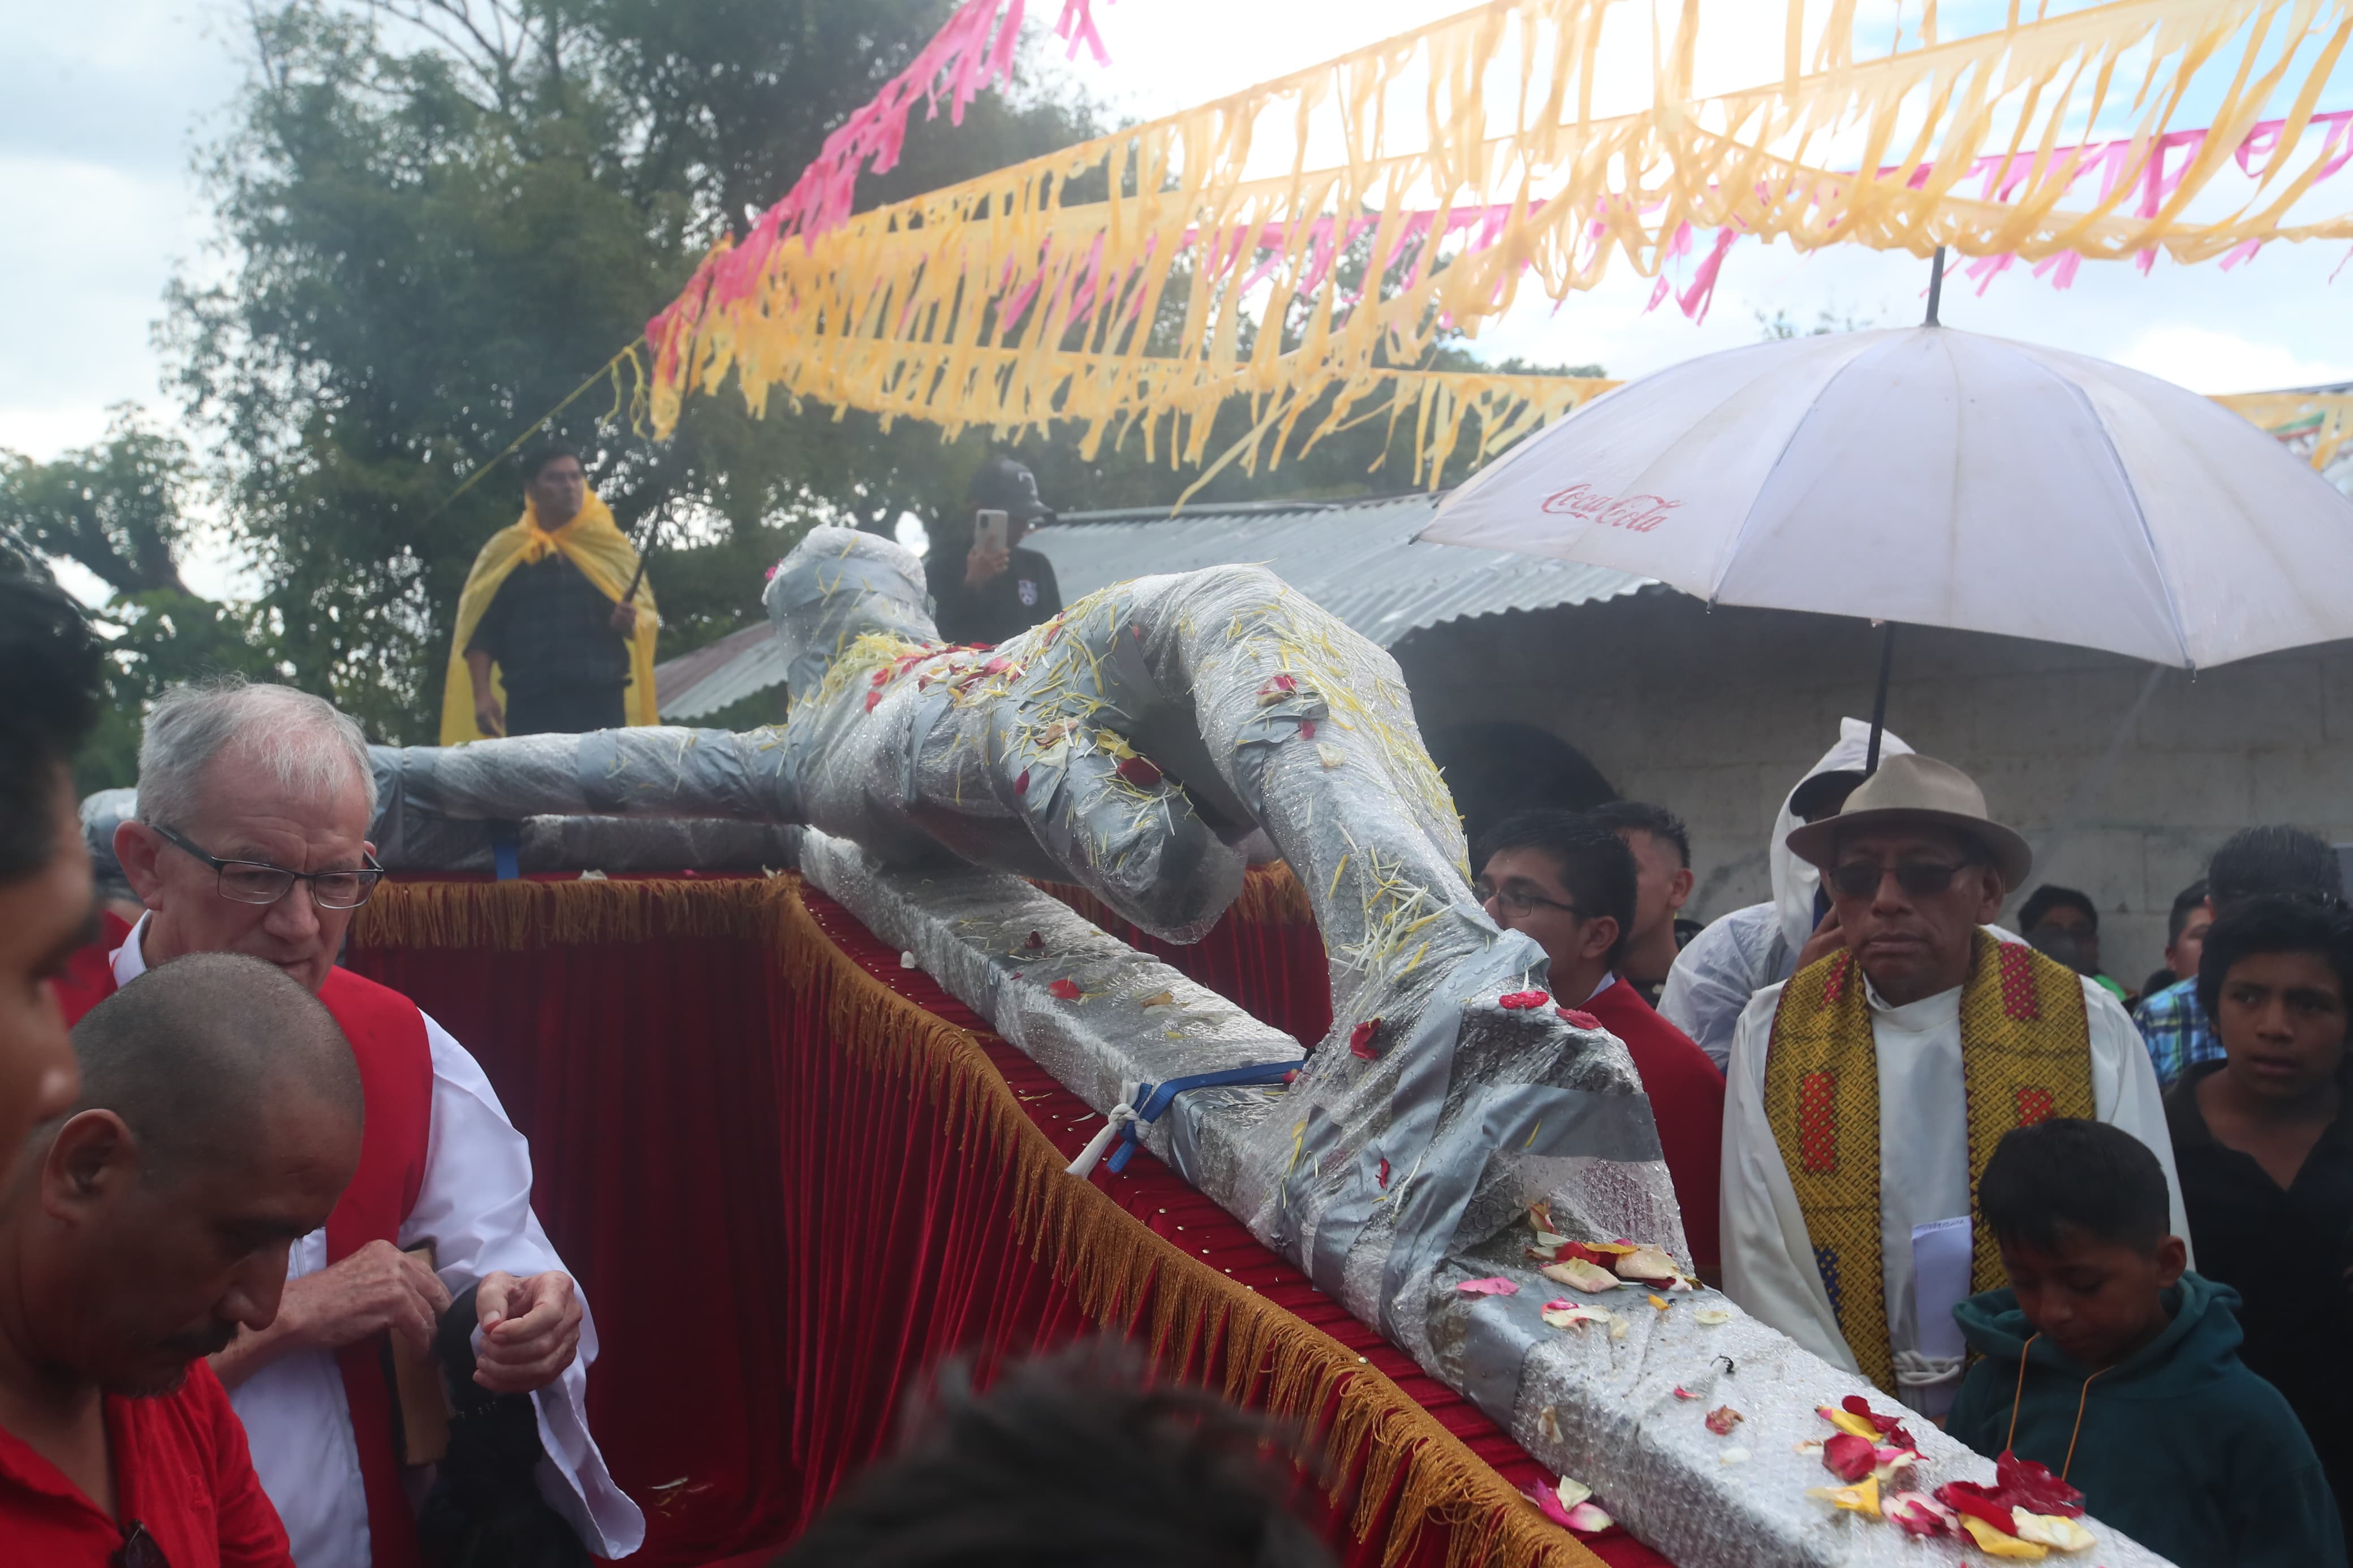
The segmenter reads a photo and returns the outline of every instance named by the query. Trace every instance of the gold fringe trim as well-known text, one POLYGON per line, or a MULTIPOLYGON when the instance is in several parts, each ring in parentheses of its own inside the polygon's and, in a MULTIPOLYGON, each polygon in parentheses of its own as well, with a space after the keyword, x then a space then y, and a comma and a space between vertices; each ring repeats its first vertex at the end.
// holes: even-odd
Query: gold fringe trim
POLYGON ((360 910, 351 928, 351 941, 360 946, 401 949, 473 948, 512 952, 562 946, 634 942, 679 938, 763 939, 772 931, 777 879, 744 879, 457 882, 385 881, 360 910))
POLYGON ((1363 1459, 1352 1528, 1360 1540, 1370 1537, 1391 1487, 1403 1480, 1382 1544, 1383 1568, 1396 1568, 1431 1523, 1451 1530, 1448 1568, 1598 1568, 1600 1560, 1537 1510, 1404 1392, 1339 1342, 1155 1235, 1090 1183, 1065 1174, 1066 1159, 1033 1124, 972 1033, 951 1026, 894 994, 828 939, 808 911, 794 878, 776 879, 778 957, 789 983, 822 995, 836 1046, 868 1068, 901 1078, 943 1110, 962 1151, 1013 1162, 1016 1233, 1094 1321, 1136 1338, 1166 1374, 1202 1380, 1221 1363, 1223 1378, 1211 1380, 1230 1398, 1255 1398, 1271 1416, 1296 1424, 1322 1456, 1327 1496, 1345 1496, 1358 1454, 1363 1459))
MULTIPOLYGON (((1314 926, 1317 923, 1310 897, 1286 861, 1277 861, 1250 868, 1241 890, 1226 912, 1227 917, 1249 924, 1314 926)), ((1085 888, 1076 884, 1034 879, 1033 885, 1107 931, 1121 932, 1130 924, 1085 888)))

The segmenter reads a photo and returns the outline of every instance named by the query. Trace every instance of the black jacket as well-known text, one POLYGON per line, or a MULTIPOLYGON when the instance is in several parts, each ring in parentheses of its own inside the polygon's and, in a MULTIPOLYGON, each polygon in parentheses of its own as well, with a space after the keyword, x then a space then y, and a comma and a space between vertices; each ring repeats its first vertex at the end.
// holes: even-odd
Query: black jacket
POLYGON ((1052 564, 1042 553, 1021 546, 1012 549, 1007 571, 975 590, 965 587, 966 545, 961 547, 944 540, 934 544, 926 566, 927 585, 936 606, 936 624, 944 641, 997 645, 1060 612, 1062 605, 1052 564))

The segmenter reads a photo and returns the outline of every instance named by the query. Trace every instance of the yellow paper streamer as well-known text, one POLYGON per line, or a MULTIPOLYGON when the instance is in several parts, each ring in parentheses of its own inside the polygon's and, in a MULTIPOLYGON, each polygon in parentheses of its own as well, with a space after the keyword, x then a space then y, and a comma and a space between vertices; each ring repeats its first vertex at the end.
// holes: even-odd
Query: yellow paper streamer
POLYGON ((854 217, 827 234, 737 256, 723 247, 653 330, 652 423, 666 435, 688 391, 716 392, 731 374, 755 414, 774 393, 1008 437, 1073 421, 1085 456, 1134 434, 1172 462, 1203 463, 1214 415, 1232 396, 1251 398, 1252 427, 1219 461, 1275 460, 1304 426, 1308 443, 1367 415, 1415 420, 1421 477, 1482 456, 1592 395, 1593 383, 1534 387, 1414 372, 1445 326, 1476 333, 1531 281, 1555 300, 1595 285, 1615 258, 1655 277, 1686 230, 1732 230, 1810 249, 1838 243, 1976 257, 2210 259, 2253 240, 2353 237, 2353 214, 2298 208, 2320 166, 2310 116, 2353 31, 2353 0, 2116 0, 1954 40, 1927 26, 1894 54, 1854 59, 1852 0, 1784 2, 1786 47, 1776 80, 1735 93, 1694 94, 1700 7, 1661 1, 1648 107, 1601 116, 1600 33, 1612 0, 1501 0, 1220 100, 854 217), (2207 195, 2257 119, 2279 103, 2285 121, 2234 204, 2207 195), (2081 129, 2125 117, 2134 124, 2106 176, 2087 179, 2081 129), (2193 77, 2212 132, 2192 148, 2163 149, 2193 77), (2015 160, 2005 200, 1985 199, 1979 158, 2015 160))

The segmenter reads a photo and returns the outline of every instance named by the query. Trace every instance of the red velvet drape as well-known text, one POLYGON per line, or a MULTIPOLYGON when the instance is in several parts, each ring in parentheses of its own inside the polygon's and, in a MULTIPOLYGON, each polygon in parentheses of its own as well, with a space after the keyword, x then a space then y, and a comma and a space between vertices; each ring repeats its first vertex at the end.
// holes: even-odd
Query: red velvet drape
MULTIPOLYGON (((789 984, 774 942, 759 934, 676 936, 655 932, 640 940, 505 950, 355 941, 348 962, 412 996, 476 1053, 533 1148, 540 1216, 591 1300, 604 1350, 591 1380, 591 1420, 617 1478, 648 1509, 649 1568, 687 1568, 778 1543, 890 1442, 902 1402, 949 1354, 972 1354, 982 1363, 1143 1321, 1139 1307, 1099 1323, 1051 1257, 1017 1236, 1014 1163, 958 1112, 964 1089, 925 1077, 922 1059, 844 1049, 836 998, 822 981, 789 984)), ((1094 1181, 1145 1226, 1326 1332, 1386 1376, 1515 1487, 1546 1477, 1498 1427, 1321 1295, 1217 1208, 1146 1156, 1094 1181)), ((873 979, 948 1023, 978 1031, 978 1021, 813 890, 807 904, 825 935, 873 979)), ((1018 1052, 982 1031, 981 1047, 1029 1119, 1068 1154, 1090 1136, 1092 1113, 1018 1052)), ((1331 1515, 1331 1535, 1355 1563, 1378 1563, 1406 1483, 1398 1470, 1368 1516, 1331 1515)), ((1163 1360, 1177 1375, 1219 1376, 1219 1324, 1201 1325, 1201 1342, 1163 1360)), ((1420 1531, 1408 1562, 1444 1563, 1453 1526, 1435 1520, 1420 1531)), ((1610 1564, 1663 1563, 1620 1533, 1589 1543, 1610 1564)), ((513 883, 480 897, 524 899, 513 883)), ((1579 1557, 1564 1535, 1560 1562, 1579 1557)))
POLYGON ((785 1404, 791 1320, 777 1105, 776 968, 765 941, 704 937, 509 951, 353 946, 347 963, 408 994, 476 1055, 533 1152, 535 1210, 588 1299, 602 1348, 590 1380, 590 1423, 616 1479, 649 1513, 648 1568, 702 1563, 776 1541, 797 1520, 800 1494, 785 1404))

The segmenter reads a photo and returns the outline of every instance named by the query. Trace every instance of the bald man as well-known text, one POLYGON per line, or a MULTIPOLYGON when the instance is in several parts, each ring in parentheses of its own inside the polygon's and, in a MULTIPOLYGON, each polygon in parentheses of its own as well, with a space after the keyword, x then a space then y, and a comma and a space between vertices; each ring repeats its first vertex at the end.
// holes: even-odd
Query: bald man
POLYGON ((291 1244, 323 1223, 358 1165, 364 1116, 362 1083, 347 1041, 322 1004, 277 966, 237 954, 198 954, 159 966, 97 1006, 73 1031, 81 1087, 75 1107, 28 1140, 0 1197, 0 1561, 50 1565, 290 1568, 286 1532, 254 1472, 241 1426, 205 1358, 276 1319, 291 1244))

